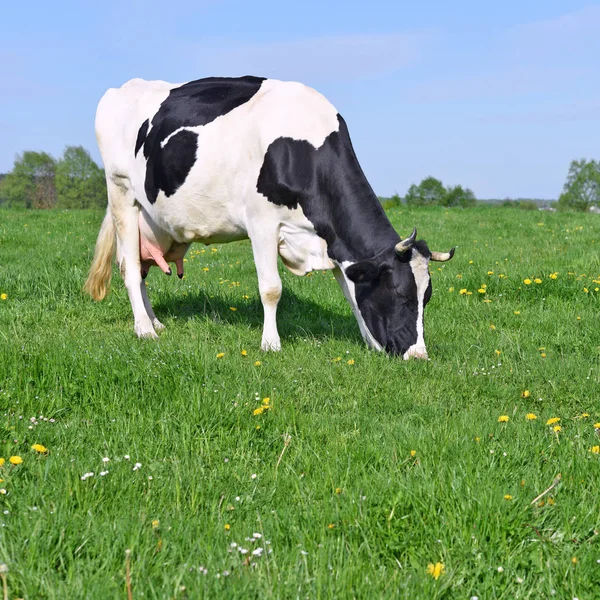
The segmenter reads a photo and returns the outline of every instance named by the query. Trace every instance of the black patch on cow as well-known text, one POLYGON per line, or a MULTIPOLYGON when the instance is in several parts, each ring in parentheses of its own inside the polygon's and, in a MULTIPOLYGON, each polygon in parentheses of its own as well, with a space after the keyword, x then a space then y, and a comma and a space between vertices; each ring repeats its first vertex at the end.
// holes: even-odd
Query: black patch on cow
POLYGON ((203 126, 228 113, 251 99, 259 90, 265 78, 247 76, 239 78, 206 78, 190 82, 171 90, 152 119, 149 131, 146 122, 141 126, 137 137, 135 154, 139 144, 143 147, 144 155, 147 161, 145 189, 148 201, 152 204, 156 201, 159 191, 163 191, 167 197, 173 195, 185 181, 195 161, 197 148, 197 134, 189 131, 182 131, 171 137, 163 148, 162 143, 175 132, 181 128, 203 126))
MULTIPOLYGON (((275 204, 293 209, 300 206, 304 214, 313 224, 318 235, 326 241, 330 258, 339 262, 349 261, 353 263, 346 270, 346 275, 355 283, 355 295, 358 307, 368 329, 381 346, 389 353, 403 355, 417 340, 418 297, 416 281, 410 265, 412 249, 399 257, 394 249, 400 238, 390 223, 378 199, 367 181, 354 152, 345 122, 338 114, 339 130, 331 133, 320 148, 316 149, 307 141, 279 137, 268 148, 257 182, 257 191, 275 204)), ((427 259, 432 255, 423 240, 415 242, 413 247, 427 259)), ((431 295, 430 281, 423 300, 428 301, 431 295)))
POLYGON ((356 261, 372 257, 384 250, 394 246, 400 239, 388 220, 378 199, 368 182, 357 160, 344 119, 338 114, 339 129, 328 136, 319 150, 307 141, 284 137, 276 139, 268 148, 257 182, 257 190, 275 204, 295 208, 300 205, 305 215, 313 224, 318 235, 327 242, 330 257, 339 261, 356 261))
POLYGON ((148 130, 149 124, 149 119, 146 119, 140 128, 137 136, 134 153, 134 157, 136 157, 140 149, 145 141, 148 130))

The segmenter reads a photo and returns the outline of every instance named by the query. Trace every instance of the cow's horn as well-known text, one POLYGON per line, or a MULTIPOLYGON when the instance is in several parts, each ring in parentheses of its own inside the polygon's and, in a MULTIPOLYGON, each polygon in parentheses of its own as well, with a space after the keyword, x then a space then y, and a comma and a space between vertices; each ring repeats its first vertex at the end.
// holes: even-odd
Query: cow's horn
POLYGON ((449 260, 453 257, 455 250, 454 246, 450 251, 445 253, 441 252, 431 252, 431 261, 444 262, 448 261, 449 260))
POLYGON ((416 228, 413 228, 411 235, 407 238, 401 241, 395 246, 395 250, 398 255, 402 255, 407 250, 412 247, 416 238, 417 232, 416 228))

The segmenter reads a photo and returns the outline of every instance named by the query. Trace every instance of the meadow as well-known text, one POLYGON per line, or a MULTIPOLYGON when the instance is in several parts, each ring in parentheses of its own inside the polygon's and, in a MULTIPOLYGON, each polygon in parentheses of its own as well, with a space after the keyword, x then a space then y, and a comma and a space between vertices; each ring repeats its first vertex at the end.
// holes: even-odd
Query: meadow
POLYGON ((400 207, 389 210, 390 219, 403 237, 415 226, 434 251, 458 247, 452 262, 431 264, 434 294, 425 312, 425 333, 430 360, 405 362, 366 349, 348 304, 329 271, 298 278, 281 268, 284 290, 279 312, 282 353, 261 353, 262 312, 249 242, 190 249, 182 282, 153 269, 146 281, 156 314, 167 327, 158 341, 137 340, 125 288, 115 271, 110 296, 96 304, 81 293, 103 213, 96 211, 0 211, 0 457, 0 557, 10 598, 127 598, 126 571, 130 572, 132 598, 568 598, 591 599, 600 597, 600 423, 600 325, 600 216, 484 207, 464 209, 400 207))

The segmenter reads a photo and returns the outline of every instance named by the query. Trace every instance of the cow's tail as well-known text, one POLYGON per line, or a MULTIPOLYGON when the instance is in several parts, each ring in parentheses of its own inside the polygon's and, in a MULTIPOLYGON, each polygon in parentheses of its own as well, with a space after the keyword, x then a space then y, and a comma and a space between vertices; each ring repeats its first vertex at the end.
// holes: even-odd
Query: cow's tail
POLYGON ((111 212, 109 207, 102 223, 95 247, 95 251, 88 277, 83 289, 87 293, 95 300, 99 301, 103 299, 109 291, 112 268, 112 262, 115 250, 116 232, 111 212))

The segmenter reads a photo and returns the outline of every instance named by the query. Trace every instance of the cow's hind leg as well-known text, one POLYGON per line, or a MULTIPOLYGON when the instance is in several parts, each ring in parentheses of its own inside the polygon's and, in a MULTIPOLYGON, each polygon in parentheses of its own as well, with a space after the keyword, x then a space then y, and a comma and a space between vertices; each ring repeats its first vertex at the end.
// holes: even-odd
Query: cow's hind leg
POLYGON ((165 329, 165 327, 159 320, 156 316, 152 308, 148 295, 146 287, 145 281, 141 281, 141 291, 144 304, 148 315, 152 322, 155 331, 159 331, 165 329))
POLYGON ((139 242, 139 209, 136 204, 128 180, 120 178, 114 180, 108 176, 107 181, 109 200, 117 235, 117 259, 120 271, 126 287, 134 315, 134 327, 136 335, 140 337, 156 338, 157 337, 148 308, 150 304, 142 281, 139 242))
POLYGON ((264 321, 261 348, 266 351, 278 351, 282 348, 276 322, 277 305, 281 297, 282 287, 281 281, 278 271, 278 232, 253 231, 250 235, 258 278, 260 296, 264 312, 264 321))

